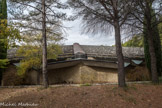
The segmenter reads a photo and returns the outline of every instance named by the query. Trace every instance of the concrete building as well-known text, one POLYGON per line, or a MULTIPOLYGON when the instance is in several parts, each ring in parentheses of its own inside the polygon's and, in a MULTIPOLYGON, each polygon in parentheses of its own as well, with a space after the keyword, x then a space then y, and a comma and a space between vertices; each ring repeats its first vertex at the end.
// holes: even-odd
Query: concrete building
MULTIPOLYGON (((47 68, 48 68, 48 72, 49 84, 68 83, 101 83, 116 82, 118 81, 118 77, 117 73, 118 71, 116 54, 115 47, 107 46, 101 46, 81 45, 77 44, 79 43, 75 43, 72 45, 68 45, 62 46, 62 54, 58 56, 58 60, 49 60, 47 68)), ((141 80, 138 76, 145 78, 145 79, 149 79, 149 73, 145 65, 144 58, 144 52, 143 48, 131 48, 123 47, 124 63, 126 75, 126 81, 130 81, 141 80), (139 74, 136 79, 137 72, 138 74, 139 74)), ((42 82, 42 73, 34 70, 30 70, 26 75, 24 84, 41 84, 42 82)), ((13 49, 8 51, 8 57, 11 61, 11 63, 8 69, 6 69, 6 74, 12 70, 12 71, 16 72, 16 65, 18 65, 18 61, 24 58, 17 57, 15 54, 17 49, 13 49)), ((5 75, 4 73, 3 85, 10 85, 7 83, 7 79, 5 79, 5 75)))

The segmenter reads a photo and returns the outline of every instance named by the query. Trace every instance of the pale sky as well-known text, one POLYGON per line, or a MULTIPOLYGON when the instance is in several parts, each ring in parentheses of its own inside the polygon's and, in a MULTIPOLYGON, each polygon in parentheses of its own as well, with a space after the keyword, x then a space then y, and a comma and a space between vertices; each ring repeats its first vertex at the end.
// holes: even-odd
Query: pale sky
MULTIPOLYGON (((81 34, 82 31, 81 26, 82 22, 81 19, 79 19, 74 21, 68 22, 63 22, 64 26, 69 27, 71 27, 71 29, 67 30, 66 31, 68 35, 66 38, 67 40, 64 41, 65 46, 66 45, 70 45, 77 42, 78 43, 80 43, 82 45, 104 45, 111 46, 115 44, 115 38, 114 31, 111 31, 113 32, 106 34, 108 35, 100 34, 96 35, 96 36, 89 34, 81 34)), ((125 38, 131 35, 126 32, 121 32, 121 41, 127 41, 125 40, 130 38, 125 38)), ((69 9, 67 10, 63 10, 63 12, 64 12, 68 15, 72 15, 75 11, 71 9, 69 11, 69 9)), ((63 3, 64 3, 68 0, 59 0, 63 3)))
POLYGON ((114 43, 114 36, 113 32, 112 35, 108 34, 107 36, 101 35, 99 35, 99 34, 95 36, 88 34, 81 34, 82 29, 81 28, 81 20, 79 20, 81 19, 69 22, 64 22, 64 26, 68 27, 72 27, 71 28, 66 30, 66 31, 68 35, 66 37, 66 41, 65 39, 64 44, 69 45, 70 45, 77 42, 78 43, 82 44, 83 45, 113 45, 114 43))
MULTIPOLYGON (((113 45, 115 44, 114 33, 110 33, 106 36, 102 35, 104 34, 100 35, 99 34, 95 36, 94 36, 90 34, 81 34, 82 30, 81 27, 81 23, 82 23, 81 19, 77 19, 77 20, 69 22, 63 22, 64 26, 69 27, 71 28, 67 30, 66 31, 68 35, 66 36, 66 40, 64 42, 65 45, 70 45, 77 42, 78 43, 82 45, 109 45, 107 46, 113 45)), ((71 15, 75 12, 72 10, 63 10, 63 12, 65 12, 69 15, 71 15)), ((62 2, 66 2, 68 0, 61 0, 62 2)))
MULTIPOLYGON (((68 22, 63 21, 64 26, 67 27, 71 27, 68 29, 66 29, 66 32, 67 34, 65 38, 67 38, 62 42, 60 42, 66 45, 72 45, 74 43, 78 43, 82 45, 105 45, 110 46, 115 44, 114 34, 113 32, 106 35, 100 34, 93 36, 95 35, 87 34, 81 34, 82 31, 81 27, 81 23, 82 23, 81 19, 76 19, 78 20, 68 22)), ((67 15, 72 15, 74 11, 71 9, 69 10, 68 8, 67 10, 63 10, 63 12, 67 13, 67 15)), ((62 3, 64 3, 68 0, 61 0, 62 3)))

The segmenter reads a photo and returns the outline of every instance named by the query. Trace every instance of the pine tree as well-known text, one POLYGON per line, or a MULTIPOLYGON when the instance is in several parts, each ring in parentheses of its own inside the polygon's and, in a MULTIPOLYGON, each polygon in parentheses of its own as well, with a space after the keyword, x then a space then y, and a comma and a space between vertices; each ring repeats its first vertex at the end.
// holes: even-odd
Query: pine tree
POLYGON ((12 16, 12 18, 17 20, 16 25, 18 27, 21 29, 23 28, 23 30, 21 31, 24 35, 28 35, 28 36, 40 34, 41 31, 42 35, 42 40, 41 38, 42 44, 42 66, 43 80, 43 84, 46 89, 48 86, 48 77, 47 72, 48 74, 47 67, 47 42, 46 38, 47 34, 50 35, 57 35, 57 34, 61 28, 62 31, 63 27, 61 21, 62 20, 68 20, 66 13, 61 12, 59 9, 65 9, 69 6, 67 6, 63 4, 58 0, 39 0, 35 1, 29 0, 10 0, 11 4, 10 6, 15 10, 10 10, 10 12, 12 16), (57 25, 60 29, 52 28, 57 25))
POLYGON ((106 33, 106 35, 112 26, 116 35, 114 35, 115 39, 116 52, 118 63, 118 83, 119 87, 124 87, 126 86, 125 79, 124 63, 124 59, 122 51, 121 38, 121 32, 123 29, 125 24, 128 20, 134 4, 132 0, 68 0, 69 5, 76 11, 77 16, 81 16, 83 23, 83 28, 86 33, 91 33, 95 35, 95 34, 102 33, 106 33))
POLYGON ((7 4, 6 0, 2 0, 0 3, 1 5, 0 6, 1 6, 0 10, 1 14, 0 19, 7 19, 7 4))
MULTIPOLYGON (((162 67, 160 66, 162 66, 161 61, 161 45, 159 33, 158 26, 157 24, 156 26, 157 21, 156 16, 154 15, 155 13, 153 9, 152 12, 152 16, 155 16, 152 18, 152 22, 153 24, 151 25, 156 25, 154 26, 152 27, 153 35, 153 40, 155 51, 157 61, 156 61, 158 76, 161 76, 162 67)), ((143 31, 144 37, 144 44, 145 58, 146 64, 148 68, 150 71, 151 73, 151 60, 149 50, 148 40, 147 38, 148 32, 145 26, 144 27, 144 31, 143 29, 144 33, 143 31)))
MULTIPOLYGON (((7 20, 7 4, 6 0, 1 0, 0 3, 0 22, 1 24, 2 20, 7 20)), ((0 59, 6 59, 7 55, 7 48, 5 44, 4 42, 3 44, 2 40, 0 43, 0 59)), ((0 70, 0 83, 1 85, 2 76, 2 72, 5 70, 1 69, 0 70)), ((4 38, 2 39, 4 39, 8 38, 6 37, 2 36, 4 37, 0 37, 0 39, 4 38)))
MULTIPOLYGON (((2 0, 1 2, 0 0, 0 22, 1 24, 2 20, 6 20, 7 18, 7 5, 6 0, 2 0)), ((4 43, 1 42, 0 45, 1 49, 0 47, 0 59, 6 59, 7 53, 7 49, 4 44, 4 43)), ((0 38, 2 38, 1 36, 0 38)), ((4 38, 4 37, 3 36, 3 38, 4 38)))
MULTIPOLYGON (((151 75, 152 81, 153 83, 157 83, 159 82, 158 75, 158 71, 157 64, 160 58, 159 57, 157 61, 157 57, 156 50, 160 49, 161 48, 156 49, 158 48, 154 47, 159 45, 155 45, 155 40, 158 40, 157 38, 155 39, 155 34, 157 34, 158 33, 156 29, 157 28, 156 26, 162 21, 158 20, 155 20, 155 15, 156 17, 160 16, 161 12, 161 10, 160 5, 161 6, 160 0, 137 0, 136 2, 135 0, 135 5, 136 5, 133 13, 131 14, 134 16, 134 20, 131 20, 131 25, 139 29, 140 30, 147 29, 144 32, 148 33, 144 36, 148 38, 145 38, 145 40, 147 40, 149 47, 148 46, 150 57, 150 64, 152 65, 148 67, 151 67, 151 75), (155 11, 153 13, 153 10, 157 10, 155 11)), ((145 47, 147 46, 146 44, 145 47)), ((159 47, 161 47, 160 45, 159 47)), ((147 56, 149 56, 148 54, 147 56)))

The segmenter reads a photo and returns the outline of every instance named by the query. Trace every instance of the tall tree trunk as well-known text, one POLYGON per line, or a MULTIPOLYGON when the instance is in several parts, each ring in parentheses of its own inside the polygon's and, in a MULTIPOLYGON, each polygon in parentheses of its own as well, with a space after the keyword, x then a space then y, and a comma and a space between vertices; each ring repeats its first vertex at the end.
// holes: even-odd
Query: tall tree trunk
POLYGON ((48 88, 48 84, 47 69, 47 50, 46 35, 46 21, 45 6, 45 0, 42 0, 42 20, 43 18, 42 23, 42 48, 43 54, 42 63, 42 67, 43 81, 43 86, 46 88, 48 88))
POLYGON ((150 76, 149 74, 150 78, 151 80, 151 75, 152 77, 151 72, 151 59, 149 51, 149 46, 147 37, 148 33, 146 29, 146 27, 144 27, 144 32, 143 30, 144 38, 144 47, 145 61, 146 65, 149 70, 149 71, 150 76))
POLYGON ((148 6, 148 10, 146 11, 148 11, 145 16, 144 20, 147 24, 148 21, 149 23, 148 25, 144 25, 144 32, 143 30, 144 38, 144 45, 145 55, 145 59, 147 66, 147 67, 150 71, 150 76, 152 76, 151 73, 151 58, 149 50, 148 38, 147 38, 149 34, 150 34, 152 35, 151 39, 153 40, 153 44, 156 58, 156 65, 158 76, 162 76, 161 75, 162 66, 161 59, 162 61, 161 56, 162 58, 161 53, 161 48, 160 39, 158 27, 157 23, 157 19, 155 14, 155 10, 148 6), (152 33, 148 33, 150 32, 150 30, 147 29, 151 29, 151 32, 152 33), (150 11, 150 15, 149 13, 150 11), (149 27, 151 28, 148 28, 149 27))
POLYGON ((156 62, 157 64, 156 60, 157 62, 156 57, 155 50, 153 40, 152 33, 152 29, 151 31, 150 25, 147 25, 148 29, 148 35, 147 35, 149 46, 149 50, 151 58, 151 67, 152 81, 154 83, 158 83, 159 82, 158 77, 157 71, 157 67, 156 62))
MULTIPOLYGON (((7 20, 7 4, 6 0, 0 0, 0 15, 1 13, 0 18, 0 22, 1 24, 1 20, 7 20)), ((0 45, 0 59, 6 59, 7 57, 7 48, 5 43, 1 42, 0 45)), ((1 87, 2 80, 4 69, 0 69, 0 85, 1 87)), ((4 39, 7 39, 7 37, 4 37, 4 39)), ((7 26, 6 24, 5 26, 7 26)))
POLYGON ((146 10, 145 15, 146 19, 146 23, 148 35, 147 36, 149 47, 150 56, 151 60, 151 72, 152 76, 150 77, 152 77, 152 81, 153 83, 157 83, 159 82, 157 70, 157 66, 156 62, 157 63, 155 50, 154 45, 153 31, 152 20, 153 22, 152 18, 153 20, 152 13, 152 2, 147 2, 146 0, 146 10))
POLYGON ((115 20, 114 22, 115 36, 116 50, 117 57, 118 61, 118 81, 119 87, 125 87, 126 86, 125 82, 125 78, 124 65, 124 61, 122 51, 121 41, 120 28, 118 20, 115 20))

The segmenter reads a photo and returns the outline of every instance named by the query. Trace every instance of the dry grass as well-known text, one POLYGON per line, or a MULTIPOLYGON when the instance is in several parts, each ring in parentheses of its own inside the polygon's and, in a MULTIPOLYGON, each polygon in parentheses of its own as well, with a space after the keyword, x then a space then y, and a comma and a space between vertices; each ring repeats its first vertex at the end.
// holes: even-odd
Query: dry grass
POLYGON ((107 85, 89 86, 71 87, 73 86, 59 87, 51 87, 47 89, 39 88, 35 88, 7 89, 0 89, 0 102, 11 102, 9 103, 16 102, 14 103, 21 102, 26 103, 26 102, 30 103, 31 102, 38 104, 39 104, 38 108, 161 108, 162 104, 161 102, 162 100, 162 85, 142 84, 131 84, 124 88, 118 88, 117 85, 107 85), (6 97, 8 98, 3 98, 6 97))
POLYGON ((129 78, 129 81, 146 81, 150 80, 149 72, 147 68, 143 68, 143 67, 138 66, 136 67, 135 68, 130 70, 127 74, 126 76, 128 80, 129 78))

